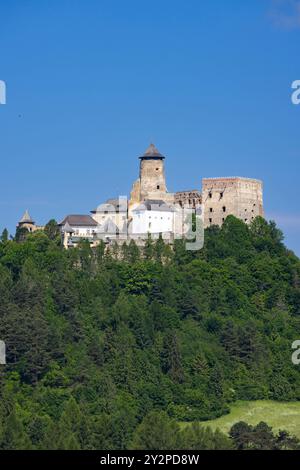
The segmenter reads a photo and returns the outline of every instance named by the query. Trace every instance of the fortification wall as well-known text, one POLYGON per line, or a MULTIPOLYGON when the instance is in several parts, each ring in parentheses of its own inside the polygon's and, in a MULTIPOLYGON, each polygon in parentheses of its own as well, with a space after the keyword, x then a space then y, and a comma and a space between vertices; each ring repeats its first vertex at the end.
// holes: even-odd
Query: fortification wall
POLYGON ((262 182, 254 179, 237 177, 227 178, 204 178, 202 181, 202 194, 204 209, 204 223, 205 227, 212 225, 222 225, 228 215, 234 215, 249 224, 256 216, 263 216, 263 193, 262 182))

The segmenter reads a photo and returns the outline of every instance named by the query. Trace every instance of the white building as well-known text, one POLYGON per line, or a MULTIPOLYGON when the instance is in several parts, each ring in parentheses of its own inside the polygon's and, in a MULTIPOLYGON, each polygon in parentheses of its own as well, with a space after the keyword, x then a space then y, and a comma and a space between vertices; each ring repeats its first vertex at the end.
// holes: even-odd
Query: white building
POLYGON ((117 233, 127 233, 127 197, 121 197, 118 199, 109 199, 104 203, 100 204, 97 208, 91 211, 92 217, 97 223, 99 227, 99 232, 106 232, 111 230, 115 225, 117 228, 117 233), (106 229, 109 228, 109 230, 106 229))
POLYGON ((140 235, 149 233, 152 234, 169 234, 174 232, 174 208, 168 205, 163 200, 153 200, 147 199, 132 211, 131 233, 134 235, 140 235))
POLYGON ((80 241, 84 239, 88 240, 92 245, 96 238, 98 224, 91 216, 87 215, 67 215, 58 225, 63 235, 63 243, 66 248, 69 248, 77 245, 80 241))

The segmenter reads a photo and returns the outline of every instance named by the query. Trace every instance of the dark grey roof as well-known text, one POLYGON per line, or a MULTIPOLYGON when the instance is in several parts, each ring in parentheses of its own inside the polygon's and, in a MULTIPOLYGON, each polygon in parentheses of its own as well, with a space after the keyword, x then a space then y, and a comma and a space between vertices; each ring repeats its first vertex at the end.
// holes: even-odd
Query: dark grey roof
POLYGON ((168 205, 162 200, 146 199, 148 200, 143 201, 139 206, 134 209, 134 211, 147 210, 159 211, 168 212, 174 212, 174 208, 173 207, 168 205))
POLYGON ((98 225, 97 223, 91 216, 87 215, 68 215, 58 225, 63 226, 67 223, 72 227, 73 226, 86 226, 95 227, 98 225))
POLYGON ((156 158, 163 159, 165 158, 158 150, 152 142, 148 147, 145 152, 140 158, 156 158))

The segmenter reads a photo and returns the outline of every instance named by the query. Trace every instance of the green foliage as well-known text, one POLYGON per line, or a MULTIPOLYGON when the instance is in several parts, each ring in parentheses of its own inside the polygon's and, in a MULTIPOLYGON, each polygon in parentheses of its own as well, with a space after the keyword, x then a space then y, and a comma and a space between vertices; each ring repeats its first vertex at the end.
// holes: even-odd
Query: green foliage
POLYGON ((59 241, 61 238, 60 230, 56 221, 57 220, 52 219, 45 225, 44 230, 45 234, 49 237, 50 240, 55 240, 59 241))
POLYGON ((291 343, 300 337, 300 263, 298 258, 283 245, 281 232, 273 224, 258 218, 249 226, 229 216, 222 228, 212 227, 206 230, 204 248, 199 252, 185 251, 185 240, 176 240, 172 250, 160 237, 156 242, 149 236, 144 248, 140 250, 134 242, 120 247, 116 245, 107 250, 103 243, 93 250, 87 241, 82 241, 77 248, 67 251, 61 248, 54 220, 48 223, 44 232, 20 234, 13 242, 4 233, 0 246, 0 338, 7 343, 7 366, 1 368, 0 385, 0 449, 121 449, 134 448, 157 449, 207 449, 258 446, 259 439, 264 447, 290 448, 298 443, 284 433, 276 436, 264 425, 251 429, 241 425, 233 429, 231 438, 194 424, 182 429, 177 421, 211 420, 228 412, 229 404, 235 400, 269 399, 290 401, 300 399, 300 372, 291 362, 291 343))
POLYGON ((9 237, 9 233, 7 229, 5 228, 2 233, 1 236, 1 242, 5 243, 6 242, 7 242, 9 237))
POLYGON ((296 437, 290 436, 286 431, 279 431, 278 435, 274 435, 271 427, 264 422, 261 422, 255 426, 251 426, 244 422, 239 422, 232 426, 229 435, 233 440, 238 450, 300 450, 300 442, 296 437))

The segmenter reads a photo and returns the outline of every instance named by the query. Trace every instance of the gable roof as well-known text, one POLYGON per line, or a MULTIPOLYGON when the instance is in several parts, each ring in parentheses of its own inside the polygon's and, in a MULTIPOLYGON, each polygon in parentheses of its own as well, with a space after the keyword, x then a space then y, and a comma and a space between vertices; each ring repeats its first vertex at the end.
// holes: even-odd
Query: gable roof
POLYGON ((57 225, 62 226, 64 226, 67 222, 71 227, 74 226, 78 227, 80 226, 95 227, 98 225, 96 221, 89 215, 68 215, 63 219, 64 220, 57 225))

